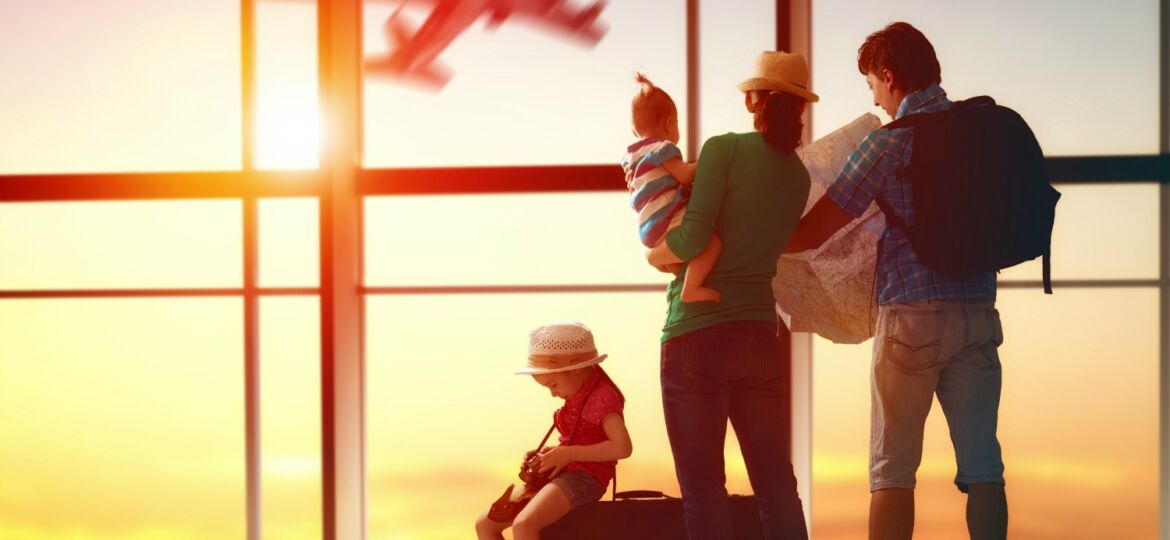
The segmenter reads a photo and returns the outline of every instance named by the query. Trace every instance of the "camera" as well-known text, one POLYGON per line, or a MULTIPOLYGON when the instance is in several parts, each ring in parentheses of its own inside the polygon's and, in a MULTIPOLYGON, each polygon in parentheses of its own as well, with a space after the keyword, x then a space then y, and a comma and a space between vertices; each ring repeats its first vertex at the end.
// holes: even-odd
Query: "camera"
POLYGON ((526 484, 526 487, 531 486, 532 489, 537 489, 548 483, 550 479, 547 473, 540 472, 540 462, 541 454, 537 453, 533 453, 530 457, 523 461, 520 468, 519 478, 526 484))

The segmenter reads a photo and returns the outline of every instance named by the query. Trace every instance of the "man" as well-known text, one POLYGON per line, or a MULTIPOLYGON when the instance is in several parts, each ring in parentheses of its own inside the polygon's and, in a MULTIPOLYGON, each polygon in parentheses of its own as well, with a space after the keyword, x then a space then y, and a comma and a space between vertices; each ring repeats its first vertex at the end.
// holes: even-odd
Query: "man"
MULTIPOLYGON (((936 393, 947 419, 959 469, 954 482, 968 496, 967 521, 971 539, 1001 539, 1006 537, 1007 513, 1001 453, 996 433, 1002 374, 996 348, 1002 341, 1002 327, 995 307, 996 279, 994 272, 957 276, 940 274, 920 263, 904 230, 889 225, 879 244, 876 280, 879 307, 871 380, 870 503, 869 536, 870 540, 903 540, 913 537, 915 474, 921 460, 924 423, 936 393)), ((800 223, 784 249, 788 254, 816 248, 851 220, 860 217, 879 196, 902 221, 912 227, 914 223, 910 180, 899 173, 910 161, 914 128, 880 129, 868 136, 850 157, 836 181, 800 223)), ((905 22, 896 22, 869 36, 859 49, 858 66, 872 92, 875 103, 896 120, 909 114, 939 112, 952 106, 941 86, 940 67, 932 45, 920 31, 905 22)))

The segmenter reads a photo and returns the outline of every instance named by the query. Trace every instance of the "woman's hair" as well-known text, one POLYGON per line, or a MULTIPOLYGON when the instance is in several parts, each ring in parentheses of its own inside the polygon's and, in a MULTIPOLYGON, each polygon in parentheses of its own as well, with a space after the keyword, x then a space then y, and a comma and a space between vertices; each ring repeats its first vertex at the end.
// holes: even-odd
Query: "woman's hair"
POLYGON ((941 68, 932 45, 918 29, 905 22, 895 22, 876 32, 869 35, 858 50, 858 69, 864 75, 871 73, 879 74, 887 68, 894 74, 896 87, 906 92, 913 92, 941 82, 941 68))
POLYGON ((637 71, 634 78, 641 86, 631 103, 632 120, 634 129, 639 135, 643 135, 665 124, 671 117, 677 117, 677 108, 671 97, 664 91, 652 83, 641 71, 637 71))
POLYGON ((755 95, 751 97, 754 127, 761 133, 768 144, 782 155, 788 156, 800 145, 803 128, 802 116, 805 99, 796 95, 780 91, 752 91, 755 95))

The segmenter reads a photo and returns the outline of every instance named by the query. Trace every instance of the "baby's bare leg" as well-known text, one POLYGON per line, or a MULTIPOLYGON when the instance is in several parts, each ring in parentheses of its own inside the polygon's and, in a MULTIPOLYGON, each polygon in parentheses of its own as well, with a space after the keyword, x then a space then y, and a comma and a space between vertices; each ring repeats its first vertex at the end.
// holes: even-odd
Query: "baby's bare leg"
POLYGON ((719 292, 703 285, 717 261, 722 248, 722 241, 713 233, 706 248, 697 256, 689 262, 685 273, 681 295, 681 300, 686 303, 709 301, 718 303, 722 300, 719 292))
POLYGON ((659 271, 668 273, 677 274, 682 262, 670 249, 667 243, 664 240, 657 243, 654 247, 646 249, 645 255, 648 263, 653 266, 659 271))

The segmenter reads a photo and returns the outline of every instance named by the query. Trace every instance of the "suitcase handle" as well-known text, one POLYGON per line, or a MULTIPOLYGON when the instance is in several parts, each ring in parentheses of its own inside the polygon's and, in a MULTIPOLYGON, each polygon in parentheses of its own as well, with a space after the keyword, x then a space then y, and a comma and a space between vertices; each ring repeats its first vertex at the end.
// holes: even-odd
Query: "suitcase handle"
POLYGON ((646 490, 632 490, 628 491, 618 492, 614 495, 614 500, 647 499, 676 499, 676 497, 666 495, 660 491, 646 490))

